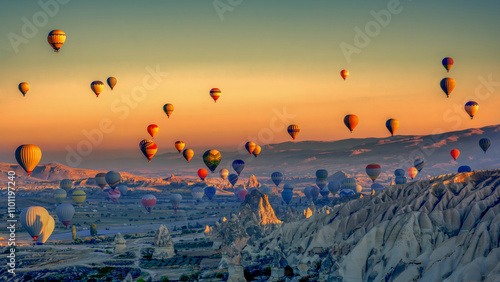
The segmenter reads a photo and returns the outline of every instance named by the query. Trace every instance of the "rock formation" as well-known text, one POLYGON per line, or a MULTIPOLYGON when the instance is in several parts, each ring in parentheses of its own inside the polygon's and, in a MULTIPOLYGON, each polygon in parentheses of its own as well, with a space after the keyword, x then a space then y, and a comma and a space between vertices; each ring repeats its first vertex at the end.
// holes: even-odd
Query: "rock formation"
POLYGON ((115 246, 114 252, 116 253, 124 251, 126 248, 126 241, 123 236, 119 231, 115 236, 114 240, 115 246))
POLYGON ((246 189, 252 188, 255 187, 257 188, 261 186, 259 182, 258 183, 256 176, 252 174, 249 179, 246 185, 246 189))
POLYGON ((174 244, 168 230, 166 226, 162 224, 159 228, 155 233, 155 237, 153 242, 154 250, 152 258, 157 259, 162 259, 169 258, 175 256, 174 244))

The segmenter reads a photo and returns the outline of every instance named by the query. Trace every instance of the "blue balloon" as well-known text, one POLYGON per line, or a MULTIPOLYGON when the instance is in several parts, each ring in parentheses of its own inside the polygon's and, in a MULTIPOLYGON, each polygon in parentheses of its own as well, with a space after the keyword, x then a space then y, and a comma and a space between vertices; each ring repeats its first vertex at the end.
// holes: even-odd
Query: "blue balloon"
POLYGON ((490 139, 486 138, 483 138, 479 140, 479 145, 484 152, 485 154, 489 147, 490 147, 491 143, 490 139))
POLYGON ((324 188, 325 189, 322 189, 318 192, 320 193, 322 197, 327 199, 330 193, 330 191, 329 190, 324 188))
MULTIPOLYGON (((396 169, 394 173, 396 177, 405 176, 405 171, 402 169, 396 169)), ((418 168, 417 169, 418 171, 418 168)))
POLYGON ((353 195, 356 193, 353 190, 349 189, 342 189, 341 191, 340 189, 339 195, 340 197, 351 196, 349 195, 353 195))
POLYGON ((335 181, 330 181, 328 184, 328 188, 330 192, 331 192, 333 196, 334 195, 341 189, 341 185, 339 181, 337 181, 333 180, 335 181))
POLYGON ((233 161, 232 166, 235 171, 239 176, 240 174, 244 168, 245 166, 245 164, 243 160, 238 159, 233 161))
POLYGON ((320 191, 318 187, 313 187, 315 186, 311 187, 310 193, 313 201, 316 201, 319 195, 320 191))
POLYGON ((281 194, 284 201, 288 204, 290 203, 293 197, 293 190, 291 189, 284 189, 281 194))
POLYGON ((328 173, 327 171, 323 169, 320 169, 316 171, 316 177, 321 180, 326 180, 327 176, 328 178, 328 173))
POLYGON ((212 186, 207 186, 209 187, 205 187, 204 191, 206 196, 207 196, 209 200, 212 200, 216 193, 216 188, 212 186))
POLYGON ((371 189, 375 190, 376 191, 382 190, 386 188, 381 184, 379 183, 374 183, 371 185, 371 189))
POLYGON ((233 186, 237 183, 238 179, 238 175, 236 174, 230 174, 228 177, 228 179, 232 186, 235 187, 233 186))
POLYGON ((283 174, 280 172, 274 172, 271 174, 271 178, 274 184, 278 187, 281 182, 282 182, 283 178, 283 174))
POLYGON ((471 172, 472 170, 470 166, 464 165, 465 166, 460 166, 458 169, 458 173, 467 172, 471 172))
POLYGON ((407 178, 404 176, 397 176, 395 179, 395 183, 398 184, 406 184, 407 182, 407 178))

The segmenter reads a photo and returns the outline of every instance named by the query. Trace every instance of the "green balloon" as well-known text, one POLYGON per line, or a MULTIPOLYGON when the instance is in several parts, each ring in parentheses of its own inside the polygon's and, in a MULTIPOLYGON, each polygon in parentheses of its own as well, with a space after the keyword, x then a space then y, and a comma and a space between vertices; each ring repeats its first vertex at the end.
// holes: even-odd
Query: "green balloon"
POLYGON ((215 150, 209 150, 205 152, 203 156, 203 160, 206 165, 211 171, 213 173, 221 161, 221 155, 219 151, 215 150))

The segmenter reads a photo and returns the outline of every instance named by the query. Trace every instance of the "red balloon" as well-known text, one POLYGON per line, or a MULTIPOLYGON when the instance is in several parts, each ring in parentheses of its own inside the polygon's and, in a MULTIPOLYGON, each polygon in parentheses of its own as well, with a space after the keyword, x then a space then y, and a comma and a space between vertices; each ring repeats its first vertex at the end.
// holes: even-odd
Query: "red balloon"
POLYGON ((452 149, 450 153, 453 159, 456 160, 457 160, 458 156, 459 158, 460 152, 458 149, 452 149))
POLYGON ((244 201, 247 194, 249 193, 248 190, 244 189, 239 191, 238 190, 238 194, 237 192, 239 198, 240 198, 241 201, 244 201))
POLYGON ((203 169, 199 169, 198 172, 198 176, 199 176, 201 180, 203 180, 207 177, 208 173, 208 171, 206 169, 202 168, 203 169))

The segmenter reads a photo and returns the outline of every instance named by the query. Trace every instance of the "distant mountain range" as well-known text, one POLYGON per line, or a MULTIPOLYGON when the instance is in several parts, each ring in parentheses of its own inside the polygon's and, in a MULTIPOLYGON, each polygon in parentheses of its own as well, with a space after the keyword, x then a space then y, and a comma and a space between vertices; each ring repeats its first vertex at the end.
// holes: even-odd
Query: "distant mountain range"
MULTIPOLYGON (((420 176, 427 177, 456 172, 460 165, 468 165, 475 170, 500 168, 500 125, 483 127, 445 133, 438 135, 399 135, 383 138, 356 138, 334 141, 296 141, 265 145, 257 159, 243 151, 221 151, 222 161, 217 170, 217 174, 209 174, 209 177, 218 177, 219 169, 226 168, 233 172, 231 164, 234 159, 242 159, 247 163, 240 177, 247 178, 252 174, 258 177, 269 177, 273 171, 281 171, 288 177, 314 177, 316 169, 327 169, 331 175, 340 170, 357 177, 366 177, 365 168, 368 163, 379 163, 382 167, 382 173, 378 180, 388 182, 397 168, 408 169, 417 157, 426 161, 420 176), (485 155, 477 143, 483 136, 491 139, 491 146, 485 155), (450 155, 451 149, 459 149, 461 153, 455 162, 450 155)), ((39 165, 32 173, 32 180, 52 180, 68 178, 79 178, 94 177, 96 173, 110 170, 125 171, 131 173, 130 177, 137 175, 145 177, 158 177, 165 178, 173 174, 180 176, 184 175, 195 176, 198 169, 205 167, 201 158, 204 151, 195 151, 195 156, 189 164, 177 153, 157 154, 149 164, 144 157, 126 157, 96 161, 89 160, 82 163, 81 167, 95 167, 95 170, 72 168, 58 164, 39 165)), ((2 174, 11 169, 16 170, 18 175, 26 175, 16 165, 0 164, 2 174)))

